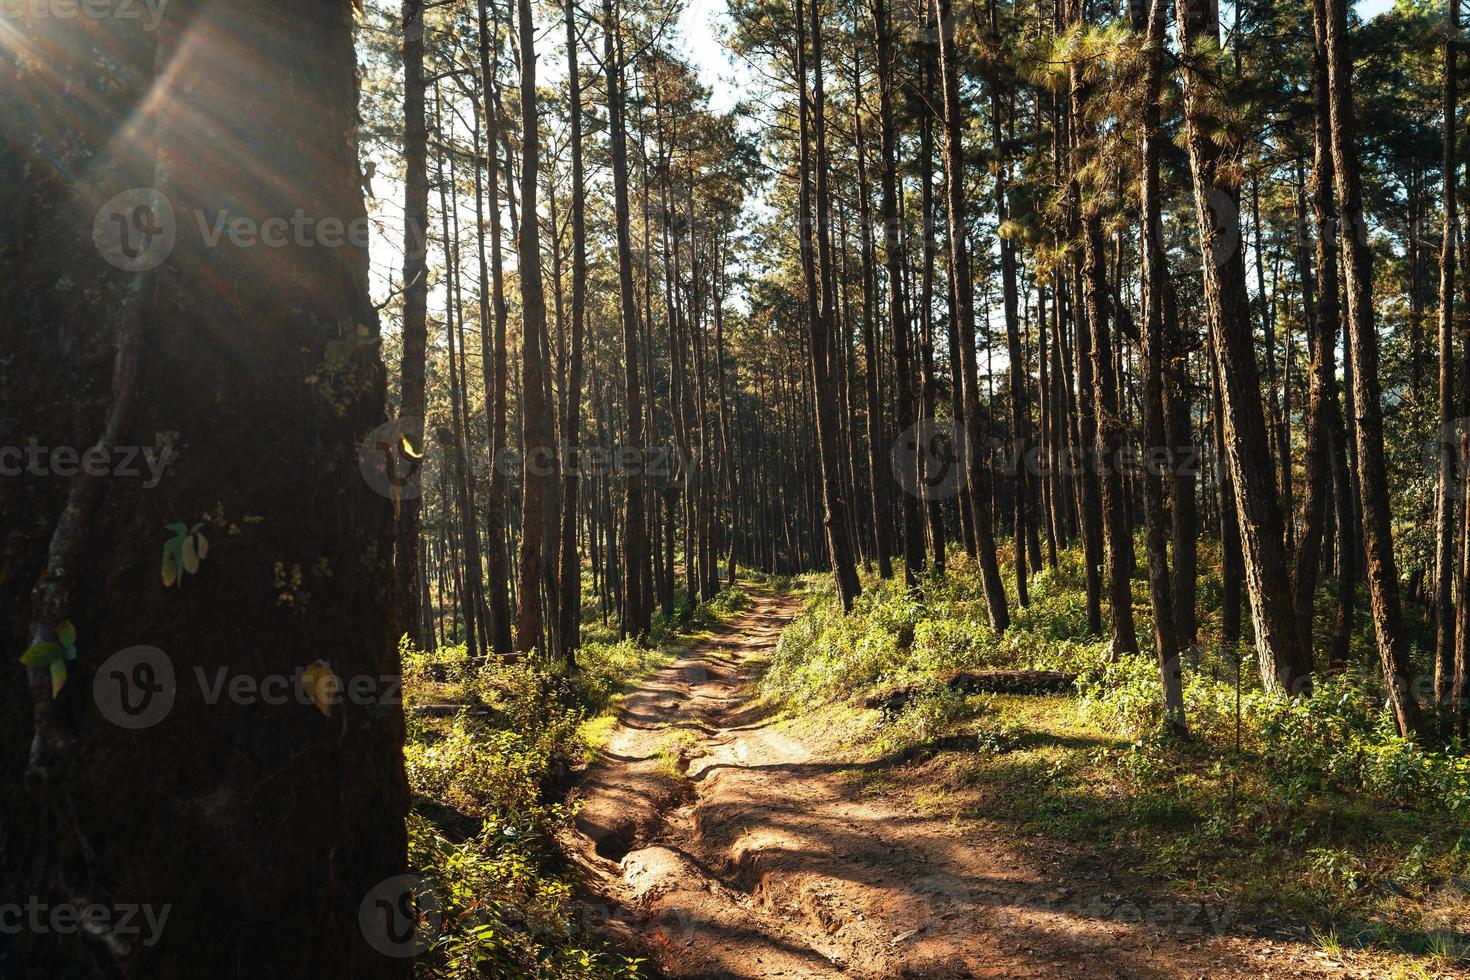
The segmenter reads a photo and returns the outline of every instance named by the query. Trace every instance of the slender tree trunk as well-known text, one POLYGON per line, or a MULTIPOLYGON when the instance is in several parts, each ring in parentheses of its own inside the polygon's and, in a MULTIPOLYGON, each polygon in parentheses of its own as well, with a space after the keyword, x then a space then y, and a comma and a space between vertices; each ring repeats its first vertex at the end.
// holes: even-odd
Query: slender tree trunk
MULTIPOLYGON (((620 29, 612 0, 603 0, 604 28, 604 55, 614 189, 614 217, 617 246, 624 363, 625 450, 642 452, 644 444, 644 416, 639 366, 641 362, 639 310, 634 290, 630 228, 630 208, 624 96, 622 86, 623 67, 616 37, 620 29)), ((621 634, 641 638, 647 634, 650 622, 651 602, 643 596, 643 569, 648 560, 648 552, 643 475, 636 466, 625 475, 623 546, 623 593, 621 634)))
POLYGON ((1141 257, 1145 312, 1142 352, 1144 377, 1143 396, 1145 443, 1143 492, 1147 535, 1148 570, 1156 650, 1160 667, 1165 717, 1171 728, 1181 732, 1185 726, 1179 646, 1168 560, 1168 528, 1165 507, 1167 464, 1159 469, 1159 454, 1166 446, 1164 379, 1165 339, 1163 306, 1168 272, 1163 245, 1159 155, 1161 143, 1159 98, 1161 90, 1168 0, 1152 0, 1145 24, 1133 24, 1144 29, 1144 76, 1142 88, 1142 171, 1140 185, 1143 248, 1141 257))
POLYGON ((991 485, 983 446, 975 339, 974 288, 970 266, 964 183, 965 170, 957 56, 950 0, 934 0, 938 25, 944 117, 946 188, 949 229, 950 262, 956 290, 956 315, 964 389, 964 427, 967 446, 967 482, 973 504, 973 518, 977 553, 990 625, 999 634, 1010 625, 1007 602, 996 553, 991 506, 991 485))
MULTIPOLYGON (((424 454, 425 376, 427 341, 427 247, 428 205, 426 91, 424 64, 424 0, 403 0, 404 115, 405 119, 404 157, 405 177, 402 353, 400 384, 400 438, 410 440, 419 456, 424 454)), ((421 626, 425 616, 419 605, 418 579, 422 562, 422 500, 419 492, 405 492, 397 502, 397 525, 395 560, 398 588, 399 626, 416 645, 427 645, 421 626)), ((400 446, 385 447, 396 455, 400 446)))
POLYGON ((574 0, 566 0, 564 7, 567 52, 571 169, 572 282, 571 286, 569 359, 566 383, 565 411, 562 422, 562 443, 569 455, 563 476, 563 504, 561 530, 561 547, 559 631, 562 657, 569 667, 574 666, 576 649, 580 646, 581 594, 581 562, 576 548, 579 494, 582 375, 587 272, 586 209, 581 90, 574 0))
POLYGON ((1210 59, 1218 47, 1218 11, 1209 0, 1179 0, 1180 42, 1187 55, 1184 74, 1185 122, 1203 264, 1206 304, 1212 331, 1220 386, 1225 456, 1238 513, 1247 589, 1255 625, 1256 641, 1263 683, 1271 690, 1300 691, 1299 680, 1310 676, 1310 650, 1303 646, 1296 620, 1285 547, 1285 530, 1262 403, 1262 389, 1256 363, 1239 221, 1239 188, 1229 181, 1224 148, 1212 122, 1206 118, 1208 104, 1222 96, 1221 82, 1210 59))
POLYGON ((1323 0, 1336 196, 1344 231, 1342 237, 1348 325, 1353 364, 1353 409, 1357 424, 1357 455, 1367 573, 1374 623, 1389 701, 1403 736, 1421 735, 1424 719, 1411 691, 1412 672, 1403 627, 1395 558, 1384 447, 1378 344, 1373 303, 1373 261, 1368 243, 1354 135, 1355 129, 1345 0, 1323 0))
POLYGON ((486 150, 491 288, 494 326, 490 349, 484 354, 492 362, 489 371, 492 386, 487 395, 490 470, 486 506, 486 563, 490 650, 501 655, 513 652, 510 578, 506 526, 506 507, 509 481, 507 424, 509 377, 507 342, 508 307, 505 296, 502 245, 503 237, 500 186, 499 131, 504 124, 498 89, 498 40, 492 57, 492 35, 499 30, 498 11, 493 26, 487 20, 487 0, 479 0, 480 59, 487 125, 486 150))
POLYGON ((806 283, 813 405, 815 413, 820 485, 827 547, 839 599, 845 612, 850 611, 861 588, 851 551, 846 504, 842 494, 838 445, 838 421, 831 369, 831 330, 834 289, 828 233, 828 199, 825 136, 821 14, 815 3, 811 9, 809 30, 804 22, 806 9, 802 0, 797 0, 798 45, 797 68, 801 118, 800 149, 801 184, 799 229, 806 283), (808 95, 806 57, 808 32, 811 41, 812 89, 808 95), (811 217, 814 207, 816 214, 815 229, 811 217), (815 200, 813 196, 813 172, 815 176, 815 200), (810 237, 815 230, 815 248, 810 237))
POLYGON ((515 650, 522 655, 536 649, 541 642, 544 623, 542 585, 545 574, 546 513, 558 476, 554 428, 555 411, 549 395, 547 312, 541 268, 540 225, 537 209, 540 164, 536 78, 535 27, 531 0, 518 0, 521 80, 521 218, 518 242, 518 272, 522 302, 522 425, 523 471, 519 568, 519 607, 516 621, 515 650))
POLYGON ((1458 451, 1454 365, 1454 312, 1458 234, 1456 126, 1457 100, 1457 36, 1459 31, 1458 0, 1446 2, 1447 26, 1444 54, 1444 85, 1442 187, 1444 217, 1440 264, 1439 305, 1439 394, 1440 402, 1439 491, 1437 501, 1435 618, 1436 622, 1435 697, 1441 711, 1448 712, 1455 697, 1456 616, 1453 603, 1458 558, 1455 552, 1454 518, 1459 489, 1456 483, 1456 455, 1458 451))
MULTIPOLYGON (((1123 449, 1121 408, 1110 321, 1110 297, 1106 278, 1102 216, 1093 194, 1081 194, 1083 273, 1093 378, 1093 384, 1083 389, 1081 395, 1094 401, 1097 425, 1096 442, 1084 448, 1094 453, 1101 496, 1102 525, 1108 576, 1112 656, 1136 653, 1138 649, 1132 606, 1131 578, 1135 563, 1129 507, 1123 481, 1121 454, 1123 449)), ((1070 92, 1078 169, 1082 166, 1081 151, 1091 152, 1092 126, 1086 120, 1087 98, 1080 68, 1073 65, 1070 92)), ((1083 4, 1074 5, 1071 16, 1073 25, 1082 23, 1083 4)))

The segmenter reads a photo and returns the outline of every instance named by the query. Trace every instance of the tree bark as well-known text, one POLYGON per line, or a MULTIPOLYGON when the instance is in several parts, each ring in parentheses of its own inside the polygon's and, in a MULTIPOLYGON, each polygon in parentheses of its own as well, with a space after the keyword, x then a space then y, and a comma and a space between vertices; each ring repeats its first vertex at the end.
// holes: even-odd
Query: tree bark
POLYGON ((850 611, 861 588, 851 550, 846 503, 842 493, 838 438, 839 422, 831 369, 831 327, 834 303, 834 284, 827 224, 828 202, 821 14, 816 3, 811 7, 809 30, 805 22, 805 4, 797 0, 795 12, 798 26, 797 80, 800 91, 801 194, 799 226, 807 297, 810 362, 823 516, 828 552, 838 596, 844 611, 850 611), (806 57, 808 32, 810 36, 812 87, 808 94, 806 57), (817 233, 815 247, 810 237, 813 230, 817 233), (815 208, 815 229, 810 216, 815 208))
MULTIPOLYGON (((427 332, 427 241, 428 207, 426 92, 424 64, 424 0, 403 0, 404 117, 405 121, 404 154, 405 176, 402 353, 400 384, 400 437, 409 440, 420 457, 425 453, 424 427, 427 332)), ((425 617, 419 602, 419 578, 422 574, 422 505, 420 493, 406 492, 397 502, 397 525, 395 555, 400 626, 415 645, 427 645, 421 625, 425 617)), ((397 455, 401 446, 384 447, 397 455)), ((418 465, 406 459, 404 465, 418 465)))
POLYGON ((1357 452, 1364 546, 1367 558, 1367 574, 1375 628, 1388 698, 1402 735, 1410 738, 1422 733, 1423 717, 1411 690, 1412 675, 1400 605, 1384 449, 1378 342, 1373 304, 1373 262, 1368 243, 1354 133, 1355 129, 1345 0, 1320 0, 1324 17, 1336 196, 1344 230, 1342 238, 1348 326, 1353 360, 1353 409, 1357 424, 1357 452))
POLYGON ((956 45, 950 0, 934 0, 938 24, 942 94, 944 109, 944 142, 950 259, 956 294, 955 307, 963 377, 964 431, 966 442, 966 478, 972 503, 976 548, 990 625, 996 633, 1004 632, 1010 621, 1004 585, 1000 576, 991 511, 991 485, 983 444, 975 338, 974 289, 970 266, 964 182, 965 170, 956 45))
POLYGON ((1262 681, 1269 690, 1300 691, 1299 681, 1310 676, 1310 650, 1303 646, 1297 624, 1287 564, 1284 524, 1262 404, 1262 390, 1255 355, 1239 221, 1240 188, 1229 181, 1230 149, 1221 144, 1207 112, 1210 101, 1222 96, 1211 58, 1218 49, 1218 10, 1210 0, 1179 0, 1180 41, 1184 52, 1185 129, 1191 166, 1206 297, 1220 387, 1225 457, 1239 519, 1247 592, 1253 616, 1262 681))
POLYGON ((21 931, 0 941, 0 976, 172 980, 205 976, 409 978, 410 964, 372 949, 358 919, 377 886, 406 870, 403 712, 393 693, 399 635, 420 625, 395 622, 404 601, 394 569, 395 514, 389 495, 357 473, 372 434, 386 421, 386 376, 368 278, 351 5, 295 9, 267 0, 239 0, 228 7, 176 2, 154 30, 128 17, 8 18, 0 77, 9 96, 0 111, 0 200, 9 219, 0 233, 5 355, 0 361, 0 416, 44 446, 94 447, 109 459, 119 447, 142 447, 167 463, 156 484, 118 472, 0 480, 0 509, 7 523, 0 579, 0 631, 17 642, 55 640, 65 621, 75 626, 77 654, 55 699, 48 669, 26 673, 11 659, 0 687, 1 894, 75 907, 123 902, 169 915, 160 942, 120 928, 21 931), (344 699, 326 715, 307 699, 272 705, 212 690, 215 677, 287 684, 319 659, 343 682, 344 699), (247 201, 256 221, 302 213, 318 220, 278 248, 208 242, 193 230, 196 214, 212 220, 247 201), (163 585, 159 560, 173 520, 198 529, 212 548, 173 588, 163 585), (110 200, 119 252, 142 261, 105 265, 89 231, 110 200), (54 53, 43 73, 15 53, 43 48, 54 53), (348 229, 335 247, 322 247, 328 217, 348 229), (167 249, 165 202, 177 219, 177 240, 167 249), (139 186, 152 192, 123 206, 113 196, 139 186), (56 289, 62 275, 82 276, 86 288, 56 289), (372 704, 345 694, 366 681, 372 704))
POLYGON ((1181 463, 1169 452, 1161 469, 1158 461, 1166 446, 1164 379, 1165 339, 1163 306, 1168 272, 1163 244, 1159 154, 1162 139, 1159 124, 1167 7, 1167 0, 1152 0, 1144 25, 1134 23, 1134 28, 1144 27, 1144 67, 1142 107, 1142 171, 1139 191, 1143 246, 1141 252, 1145 310, 1142 352, 1144 373, 1143 400, 1145 439, 1143 494, 1147 534, 1148 570, 1156 651, 1160 668, 1166 724, 1182 733, 1186 724, 1182 688, 1179 641, 1175 621, 1174 597, 1169 574, 1165 476, 1181 463))

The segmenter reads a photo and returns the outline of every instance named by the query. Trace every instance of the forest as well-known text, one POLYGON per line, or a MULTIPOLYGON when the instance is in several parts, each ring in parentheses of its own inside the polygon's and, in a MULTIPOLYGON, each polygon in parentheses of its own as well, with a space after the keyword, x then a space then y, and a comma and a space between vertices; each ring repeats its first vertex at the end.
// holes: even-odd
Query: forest
POLYGON ((1470 285, 1467 27, 1457 0, 250 0, 0 0, 0 574, 0 979, 35 980, 909 977, 1458 977, 1470 974, 1470 285))

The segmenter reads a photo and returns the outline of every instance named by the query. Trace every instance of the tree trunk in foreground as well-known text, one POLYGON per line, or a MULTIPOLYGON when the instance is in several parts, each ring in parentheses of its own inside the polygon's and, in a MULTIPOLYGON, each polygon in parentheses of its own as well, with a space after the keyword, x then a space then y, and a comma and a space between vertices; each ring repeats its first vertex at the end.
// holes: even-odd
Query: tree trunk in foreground
POLYGON ((23 978, 323 977, 407 980, 411 961, 377 951, 395 938, 379 914, 402 899, 407 803, 397 641, 393 503, 371 468, 371 433, 386 421, 385 375, 368 281, 351 5, 242 0, 226 5, 176 0, 153 33, 131 18, 11 19, 5 28, 27 39, 0 52, 7 101, 0 111, 3 286, 7 356, 0 360, 0 414, 47 446, 144 447, 171 460, 159 474, 51 477, 0 480, 7 531, 0 567, 0 631, 11 640, 75 631, 77 654, 54 701, 48 672, 32 678, 11 657, 0 675, 0 895, 114 909, 114 927, 129 904, 168 916, 155 935, 138 915, 139 932, 24 932, 0 943, 0 976, 23 978), (320 660, 342 681, 342 700, 323 711, 301 694, 303 670, 320 660), (159 563, 175 520, 204 537, 166 577, 159 563), (200 235, 223 216, 259 222, 261 238, 200 235), (47 71, 19 70, 17 50, 61 52, 47 71), (298 211, 314 220, 302 232, 265 242, 298 211), (144 200, 114 197, 130 188, 153 188, 144 200), (63 273, 87 288, 55 289, 63 273))

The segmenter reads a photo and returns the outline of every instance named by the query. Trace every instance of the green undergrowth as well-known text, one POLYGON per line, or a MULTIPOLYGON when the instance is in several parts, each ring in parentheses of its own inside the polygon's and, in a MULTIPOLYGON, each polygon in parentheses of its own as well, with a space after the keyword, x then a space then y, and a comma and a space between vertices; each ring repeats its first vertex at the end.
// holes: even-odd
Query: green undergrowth
POLYGON ((470 661, 463 644, 429 651, 403 650, 404 690, 409 725, 405 756, 413 802, 408 822, 410 869, 426 878, 443 915, 438 941, 416 961, 416 977, 455 980, 486 977, 601 978, 642 976, 642 962, 610 949, 595 929, 582 928, 583 914, 573 899, 576 883, 552 841, 574 815, 562 801, 571 771, 587 763, 612 727, 622 698, 649 674, 666 665, 703 632, 738 615, 750 603, 744 588, 730 588, 694 606, 682 597, 671 614, 656 617, 647 644, 621 639, 592 620, 586 626, 575 672, 531 658, 512 663, 494 659, 482 666, 470 661), (424 705, 453 706, 430 717, 414 709, 424 705))
POLYGON ((1250 649, 1218 642, 1219 580, 1208 573, 1201 578, 1202 643, 1185 660, 1185 693, 1190 734, 1182 740, 1163 731, 1145 580, 1133 582, 1142 655, 1109 663, 1107 642, 1088 636, 1080 556, 1069 551, 1031 580, 1029 607, 1016 611, 1013 571, 1004 563, 1014 622, 1001 639, 990 629, 976 569, 966 556, 950 557, 948 575, 926 577, 912 594, 900 582, 869 578, 851 616, 843 616, 827 580, 809 590, 805 610, 785 631, 761 679, 762 696, 774 707, 806 714, 820 707, 848 713, 871 692, 894 684, 915 685, 914 695, 893 715, 867 711, 855 741, 866 762, 859 778, 891 791, 913 793, 917 802, 1094 851, 1125 870, 1260 918, 1298 921, 1323 943, 1422 955, 1432 969, 1470 966, 1470 762, 1460 743, 1419 746, 1402 740, 1370 683, 1376 655, 1366 622, 1354 644, 1356 677, 1319 678, 1310 698, 1288 699, 1263 692, 1250 649), (989 668, 1055 669, 1078 674, 1071 696, 962 695, 939 680, 950 671, 989 668))

